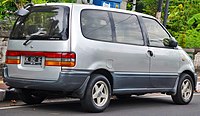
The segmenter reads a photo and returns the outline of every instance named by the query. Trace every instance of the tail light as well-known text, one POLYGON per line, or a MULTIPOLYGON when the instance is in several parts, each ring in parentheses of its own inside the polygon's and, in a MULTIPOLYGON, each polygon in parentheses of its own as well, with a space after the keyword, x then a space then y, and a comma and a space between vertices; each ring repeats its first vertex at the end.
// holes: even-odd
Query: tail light
POLYGON ((70 67, 74 67, 76 63, 76 54, 71 52, 69 53, 47 53, 45 54, 46 58, 45 62, 45 66, 57 66, 70 67))
POLYGON ((28 52, 24 51, 7 51, 6 54, 6 64, 20 64, 21 58, 21 56, 40 56, 45 57, 45 61, 44 65, 47 66, 55 66, 70 67, 74 67, 76 64, 76 54, 72 52, 63 52, 65 53, 61 52, 32 52, 26 51, 28 52))
POLYGON ((20 56, 19 52, 11 51, 7 51, 6 54, 6 64, 20 64, 20 56))

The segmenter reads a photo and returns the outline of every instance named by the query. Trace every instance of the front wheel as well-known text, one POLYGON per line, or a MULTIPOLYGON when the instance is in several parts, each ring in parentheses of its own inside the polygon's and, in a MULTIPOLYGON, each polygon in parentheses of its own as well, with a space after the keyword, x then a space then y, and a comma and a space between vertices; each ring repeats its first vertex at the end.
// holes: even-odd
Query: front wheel
POLYGON ((177 88, 177 91, 175 95, 172 95, 172 100, 173 98, 174 103, 178 104, 183 105, 190 103, 191 99, 192 100, 194 88, 194 84, 192 83, 194 83, 190 75, 184 73, 182 74, 181 74, 177 88))
POLYGON ((101 112, 105 110, 108 106, 110 102, 111 90, 110 84, 108 80, 105 76, 98 74, 94 74, 96 75, 92 75, 87 87, 85 94, 85 95, 81 100, 81 104, 83 108, 87 111, 92 112, 101 112))

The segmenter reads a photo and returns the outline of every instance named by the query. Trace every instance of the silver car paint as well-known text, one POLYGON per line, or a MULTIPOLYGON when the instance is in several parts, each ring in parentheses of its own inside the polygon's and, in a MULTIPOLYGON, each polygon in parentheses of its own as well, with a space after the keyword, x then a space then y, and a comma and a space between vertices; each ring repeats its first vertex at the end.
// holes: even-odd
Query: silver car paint
POLYGON ((186 71, 190 71, 193 72, 195 75, 195 70, 194 65, 192 60, 186 52, 180 47, 178 47, 180 56, 179 64, 180 66, 178 72, 180 74, 185 71, 188 70, 186 71))
MULTIPOLYGON (((186 70, 194 71, 193 65, 187 55, 180 49, 171 49, 157 48, 153 48, 146 46, 129 45, 125 44, 105 42, 86 39, 82 34, 80 26, 80 14, 83 9, 93 9, 106 10, 118 12, 135 14, 135 15, 148 17, 155 18, 150 16, 138 13, 122 10, 115 9, 111 9, 89 5, 69 4, 47 4, 50 5, 64 5, 69 6, 71 11, 70 16, 70 32, 69 39, 65 41, 39 41, 33 40, 29 45, 25 46, 22 45, 24 41, 20 41, 12 40, 9 41, 8 50, 29 51, 39 51, 62 52, 67 52, 71 51, 76 53, 76 66, 71 68, 51 67, 28 67, 21 65, 8 65, 8 71, 10 77, 14 77, 30 79, 53 80, 57 80, 59 76, 60 71, 65 69, 88 70, 93 71, 99 69, 105 69, 111 72, 120 72, 134 74, 148 74, 167 75, 171 75, 174 82, 174 86, 172 87, 173 89, 178 78, 178 74, 179 74, 186 70), (146 53, 150 49, 154 52, 154 56, 152 58, 146 53), (182 61, 181 58, 185 58, 185 61, 182 61)), ((147 76, 143 76, 146 78, 140 79, 141 86, 144 86, 143 83, 145 80, 147 85, 144 87, 151 87, 151 89, 156 86, 149 86, 154 84, 154 80, 147 76)), ((118 81, 114 84, 125 83, 131 80, 135 82, 131 77, 127 80, 115 79, 118 81)), ((123 90, 130 89, 135 86, 129 86, 123 90)), ((155 85, 159 82, 160 81, 155 81, 155 85)), ((162 75, 158 79, 162 79, 162 75)), ((139 89, 143 87, 138 86, 139 89)))
MULTIPOLYGON (((8 67, 8 75, 11 77, 21 78, 28 79, 48 80, 56 81, 59 77, 59 73, 61 72, 61 67, 54 67, 44 66, 44 62, 43 62, 43 66, 40 67, 36 66, 26 66, 21 64, 17 65, 9 64, 8 67)), ((29 44, 25 46, 25 45, 22 44, 26 41, 24 40, 9 40, 8 45, 8 50, 23 51, 33 51, 52 52, 69 52, 70 50, 70 41, 69 39, 67 40, 52 41, 34 40, 30 40, 29 44)), ((70 8, 73 6, 70 4, 65 4, 70 8)), ((21 60, 25 57, 23 56, 22 55, 21 60)), ((45 5, 44 3, 43 5, 45 5)), ((43 60, 44 61, 44 57, 43 60)))
MULTIPOLYGON (((146 53, 149 47, 145 46, 140 46, 123 44, 119 44, 107 42, 98 41, 87 39, 82 35, 81 28, 76 28, 81 26, 80 25, 80 14, 81 10, 93 8, 93 6, 83 7, 83 5, 74 5, 73 9, 72 20, 72 25, 76 25, 71 28, 72 32, 71 46, 72 46, 71 50, 75 52, 77 55, 77 64, 75 68, 82 69, 86 69, 93 70, 103 68, 103 69, 107 69, 110 71, 129 71, 144 72, 148 72, 149 68, 149 58, 147 54, 146 53)), ((101 7, 99 7, 99 9, 104 9, 101 7)))
POLYGON ((150 79, 153 87, 160 88, 167 87, 171 88, 174 87, 177 77, 178 79, 178 75, 179 63, 180 57, 178 49, 172 49, 162 48, 150 47, 149 49, 154 53, 153 57, 151 57, 150 66, 150 73, 151 73, 150 79), (162 76, 157 76, 159 75, 164 75, 162 76), (151 74, 153 73, 155 73, 156 74, 151 74))

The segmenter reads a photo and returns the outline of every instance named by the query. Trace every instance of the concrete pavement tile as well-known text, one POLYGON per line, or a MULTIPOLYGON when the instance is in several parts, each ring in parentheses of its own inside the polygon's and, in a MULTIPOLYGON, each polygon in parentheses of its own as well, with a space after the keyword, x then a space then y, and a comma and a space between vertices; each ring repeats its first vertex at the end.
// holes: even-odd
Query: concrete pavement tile
POLYGON ((5 86, 5 83, 2 81, 4 80, 0 80, 0 89, 4 89, 5 90, 9 88, 6 84, 5 86))

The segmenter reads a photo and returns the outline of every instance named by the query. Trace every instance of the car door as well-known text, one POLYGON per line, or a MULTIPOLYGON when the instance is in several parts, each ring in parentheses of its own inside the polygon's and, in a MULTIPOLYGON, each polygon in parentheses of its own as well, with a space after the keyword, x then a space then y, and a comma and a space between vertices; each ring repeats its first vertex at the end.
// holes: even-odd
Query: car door
POLYGON ((114 83, 114 90, 123 90, 127 91, 142 90, 150 87, 149 74, 149 58, 147 54, 148 48, 146 45, 144 40, 142 31, 140 27, 140 24, 136 15, 131 14, 119 13, 113 12, 112 14, 114 23, 115 35, 116 33, 115 41, 116 43, 114 48, 116 52, 113 52, 114 58, 114 69, 116 70, 114 74, 115 74, 114 83))
POLYGON ((150 58, 150 80, 153 88, 173 88, 178 77, 179 61, 180 58, 179 57, 178 49, 166 46, 163 43, 163 39, 168 38, 170 39, 171 38, 169 33, 166 30, 157 20, 149 18, 143 17, 143 21, 145 25, 148 34, 149 44, 149 52, 151 57, 150 58))

